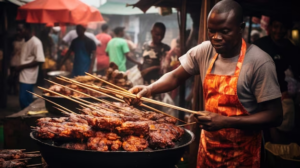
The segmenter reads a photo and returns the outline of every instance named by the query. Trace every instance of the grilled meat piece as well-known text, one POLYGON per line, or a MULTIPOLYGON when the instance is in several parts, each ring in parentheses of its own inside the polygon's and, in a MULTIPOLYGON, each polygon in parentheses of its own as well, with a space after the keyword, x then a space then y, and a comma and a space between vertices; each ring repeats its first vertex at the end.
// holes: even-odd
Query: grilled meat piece
POLYGON ((169 117, 164 116, 164 117, 161 118, 155 121, 158 123, 165 123, 172 124, 176 124, 177 120, 175 118, 169 117))
POLYGON ((2 159, 6 160, 19 159, 24 158, 39 157, 42 155, 38 154, 31 154, 21 153, 17 153, 15 154, 0 154, 0 158, 4 158, 2 159))
POLYGON ((157 120, 164 117, 165 115, 158 113, 150 111, 146 111, 148 112, 144 112, 143 117, 144 117, 151 120, 157 120))
POLYGON ((15 160, 11 160, 9 161, 0 161, 0 168, 26 168, 26 163, 21 161, 15 160))
POLYGON ((103 151, 108 151, 109 147, 112 143, 111 141, 107 140, 107 138, 97 137, 92 137, 88 139, 87 145, 88 149, 92 150, 103 151))
POLYGON ((119 140, 114 140, 116 141, 112 141, 111 149, 112 151, 116 151, 120 150, 122 146, 122 142, 119 140))
POLYGON ((82 150, 86 150, 87 148, 87 144, 83 143, 66 143, 61 146, 62 147, 67 148, 67 149, 82 150))
POLYGON ((0 154, 13 154, 22 153, 23 151, 24 150, 12 149, 3 149, 5 150, 0 150, 0 154))
POLYGON ((124 150, 129 151, 142 151, 148 147, 148 143, 145 139, 138 137, 130 135, 131 136, 128 136, 124 138, 123 137, 123 142, 122 146, 124 150))
POLYGON ((159 148, 174 147, 175 145, 174 141, 176 141, 183 135, 184 131, 183 129, 174 125, 170 124, 154 124, 155 130, 151 130, 149 134, 149 143, 152 148, 159 148))
POLYGON ((105 137, 109 140, 115 141, 116 140, 120 139, 120 138, 117 134, 113 133, 106 133, 105 137))
POLYGON ((112 130, 116 127, 121 125, 124 122, 121 119, 117 118, 98 117, 94 117, 86 115, 79 115, 79 117, 83 117, 82 118, 87 120, 90 126, 93 126, 91 127, 107 130, 112 130))
POLYGON ((95 131, 92 130, 91 127, 85 124, 74 123, 70 124, 73 126, 67 125, 64 123, 54 123, 48 122, 47 124, 42 126, 43 127, 37 127, 38 134, 36 135, 40 138, 47 139, 58 138, 77 139, 85 139, 91 137, 92 137, 95 135, 95 131))
POLYGON ((116 130, 122 135, 135 135, 139 136, 143 135, 144 136, 148 135, 149 131, 149 127, 147 122, 143 122, 143 121, 138 122, 126 121, 128 122, 124 122, 120 127, 116 127, 116 130))

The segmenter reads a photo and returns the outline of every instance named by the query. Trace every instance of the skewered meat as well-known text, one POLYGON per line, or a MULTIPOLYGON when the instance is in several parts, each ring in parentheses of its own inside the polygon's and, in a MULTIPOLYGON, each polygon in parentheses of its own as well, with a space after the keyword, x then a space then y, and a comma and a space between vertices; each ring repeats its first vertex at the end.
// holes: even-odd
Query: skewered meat
POLYGON ((85 143, 66 143, 61 146, 62 147, 67 148, 67 149, 82 150, 86 150, 87 148, 87 144, 85 143))
POLYGON ((26 167, 26 163, 25 163, 21 161, 15 160, 11 160, 9 161, 0 161, 0 168, 24 168, 26 167))
POLYGON ((155 121, 158 123, 165 123, 172 124, 176 124, 177 120, 174 118, 168 117, 165 117, 161 118, 155 121))
POLYGON ((114 151, 123 149, 127 151, 137 151, 144 150, 149 145, 152 149, 161 148, 174 147, 176 142, 184 133, 183 129, 174 125, 176 123, 176 119, 166 116, 162 114, 150 111, 145 112, 137 109, 124 103, 96 103, 90 105, 97 109, 97 110, 90 108, 83 108, 82 110, 84 114, 71 114, 67 117, 55 118, 44 118, 38 120, 37 135, 38 138, 44 138, 56 140, 61 138, 67 140, 75 139, 83 141, 87 139, 86 146, 82 143, 75 143, 65 144, 62 146, 71 149, 78 149, 83 150, 85 149, 101 151, 114 151))
POLYGON ((129 151, 142 151, 148 147, 148 143, 145 139, 138 137, 130 135, 130 136, 123 138, 123 142, 122 146, 124 150, 129 151))
MULTIPOLYGON (((23 151, 22 150, 12 149, 7 149, 3 150, 0 150, 0 154, 11 154, 22 153, 23 151)), ((0 159, 0 161, 1 161, 1 160, 0 159)))
POLYGON ((143 117, 144 117, 151 120, 157 120, 164 117, 165 115, 162 114, 149 111, 145 112, 144 111, 143 117))
POLYGON ((6 160, 19 159, 24 158, 35 157, 39 157, 42 155, 38 154, 31 154, 21 153, 17 153, 15 154, 0 154, 0 158, 4 158, 2 159, 6 160))
POLYGON ((135 135, 139 136, 144 135, 142 136, 148 135, 149 131, 149 128, 148 123, 142 121, 138 122, 136 122, 126 121, 128 122, 124 122, 120 127, 116 127, 116 130, 122 135, 135 135))
POLYGON ((87 120, 90 126, 93 126, 95 128, 108 130, 112 130, 116 127, 121 125, 124 122, 121 119, 117 118, 98 117, 94 117, 86 115, 78 115, 79 117, 83 117, 82 118, 87 120))
POLYGON ((122 146, 122 142, 121 141, 117 139, 118 140, 112 141, 111 149, 112 151, 116 151, 120 150, 120 149, 122 146))
POLYGON ((56 125, 51 125, 49 122, 48 125, 40 127, 37 127, 37 131, 38 131, 37 135, 39 138, 48 139, 58 138, 75 139, 83 139, 87 138, 92 137, 95 135, 95 131, 92 130, 90 126, 85 125, 79 126, 70 126, 60 123, 56 123, 56 125))
POLYGON ((150 131, 149 136, 149 142, 150 146, 155 148, 156 147, 163 148, 170 147, 174 147, 175 145, 174 141, 178 140, 182 135, 183 135, 184 131, 183 129, 170 124, 155 124, 155 130, 150 131))
POLYGON ((87 145, 88 149, 92 150, 103 151, 108 151, 109 147, 109 144, 110 146, 112 142, 105 138, 101 137, 92 137, 88 139, 87 145))

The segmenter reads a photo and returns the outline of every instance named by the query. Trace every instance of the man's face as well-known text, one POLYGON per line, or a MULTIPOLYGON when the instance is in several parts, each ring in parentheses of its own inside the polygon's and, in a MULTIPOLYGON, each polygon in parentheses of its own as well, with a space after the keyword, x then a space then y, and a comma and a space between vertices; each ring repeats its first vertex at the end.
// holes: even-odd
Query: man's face
POLYGON ((161 28, 157 27, 153 27, 152 31, 151 29, 152 41, 155 43, 161 43, 162 39, 163 40, 165 33, 161 28))
POLYGON ((278 21, 273 21, 271 25, 270 26, 269 30, 270 36, 271 36, 273 40, 277 41, 278 40, 282 40, 285 36, 287 34, 287 30, 286 26, 282 23, 278 21))
POLYGON ((234 15, 234 12, 232 11, 224 13, 218 13, 213 11, 209 16, 208 21, 208 36, 211 43, 215 49, 219 54, 226 53, 230 52, 238 43, 241 38, 241 24, 237 22, 237 21, 234 15))
POLYGON ((26 29, 25 29, 23 24, 18 24, 17 29, 17 33, 20 38, 24 38, 25 37, 27 33, 26 29))
POLYGON ((120 37, 124 37, 125 33, 123 29, 122 31, 120 31, 119 35, 120 37))
POLYGON ((85 28, 82 26, 77 26, 76 29, 77 35, 80 37, 84 36, 85 28))

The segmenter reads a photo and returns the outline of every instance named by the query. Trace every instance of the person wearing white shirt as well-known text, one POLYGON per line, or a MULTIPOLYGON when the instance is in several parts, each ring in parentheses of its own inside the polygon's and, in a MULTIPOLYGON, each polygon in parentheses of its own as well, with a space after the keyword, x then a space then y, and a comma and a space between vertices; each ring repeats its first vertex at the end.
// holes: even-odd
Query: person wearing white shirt
POLYGON ((38 75, 39 65, 43 63, 45 60, 45 58, 41 41, 36 37, 32 35, 31 28, 29 24, 25 23, 20 23, 19 25, 18 23, 17 31, 21 37, 25 39, 25 43, 23 45, 21 50, 20 61, 20 65, 15 68, 20 72, 19 79, 20 85, 20 89, 19 98, 21 108, 23 109, 30 105, 33 101, 33 97, 30 93, 26 92, 29 91, 33 92, 34 86, 36 84, 38 75))
MULTIPOLYGON (((64 36, 62 40, 69 45, 70 45, 73 40, 78 37, 77 32, 76 34, 76 30, 72 30, 70 31, 64 36)), ((87 32, 84 33, 85 35, 86 36, 95 42, 96 46, 101 45, 101 43, 96 37, 94 34, 87 32)))

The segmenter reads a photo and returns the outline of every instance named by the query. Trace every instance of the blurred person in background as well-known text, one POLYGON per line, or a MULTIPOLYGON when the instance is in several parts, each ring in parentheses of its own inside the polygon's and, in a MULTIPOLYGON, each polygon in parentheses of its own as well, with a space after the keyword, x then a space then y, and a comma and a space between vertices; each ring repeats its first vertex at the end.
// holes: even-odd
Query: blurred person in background
MULTIPOLYGON (((55 56, 55 45, 53 40, 50 35, 51 27, 45 27, 41 32, 40 38, 41 42, 42 42, 45 59, 45 61, 43 65, 42 66, 42 70, 43 74, 42 75, 42 79, 47 78, 49 78, 48 77, 47 73, 56 69, 57 66, 56 63, 54 56, 55 56)), ((46 84, 44 80, 42 80, 43 85, 46 84)))
POLYGON ((59 67, 60 70, 60 68, 71 55, 71 52, 74 52, 74 62, 73 66, 72 75, 73 77, 77 76, 81 76, 85 75, 85 71, 86 72, 92 73, 94 64, 95 62, 95 57, 96 45, 94 41, 89 38, 85 35, 86 28, 82 25, 76 25, 76 30, 78 37, 73 40, 66 55, 64 57, 59 67))
POLYGON ((34 92, 33 91, 35 83, 36 85, 38 75, 39 67, 45 60, 45 58, 43 50, 43 46, 40 40, 32 34, 31 28, 29 24, 27 23, 21 23, 17 25, 17 30, 21 38, 24 38, 25 42, 22 47, 20 57, 20 65, 16 67, 16 70, 20 72, 19 78, 20 86, 20 91, 19 95, 20 105, 22 109, 23 109, 30 105, 33 101, 33 95, 27 92, 28 91, 34 92))
POLYGON ((155 22, 151 30, 151 32, 152 40, 143 44, 142 49, 143 62, 141 68, 141 73, 143 77, 145 86, 146 85, 148 85, 154 82, 161 77, 163 73, 161 72, 165 72, 167 71, 162 68, 166 68, 166 66, 162 66, 162 62, 170 48, 167 44, 161 43, 164 38, 166 30, 166 28, 164 24, 160 22, 155 22))
POLYGON ((55 60, 59 60, 59 48, 60 40, 59 35, 61 28, 58 26, 54 27, 53 26, 50 34, 50 38, 51 37, 54 44, 54 55, 55 53, 54 58, 55 60))
MULTIPOLYGON (((78 37, 77 31, 77 27, 76 25, 76 30, 72 30, 67 33, 63 38, 62 41, 62 43, 69 46, 74 39, 78 37)), ((98 46, 102 45, 101 44, 101 43, 96 37, 93 33, 87 32, 85 30, 84 35, 94 41, 94 43, 98 46)))
POLYGON ((124 29, 126 28, 122 27, 117 27, 114 29, 114 33, 115 35, 113 39, 109 41, 108 46, 107 44, 106 52, 109 57, 110 62, 114 62, 118 67, 120 71, 126 72, 127 68, 126 67, 126 63, 127 59, 132 62, 139 65, 140 67, 141 63, 129 56, 130 49, 129 48, 127 42, 124 38, 124 33, 125 35, 124 29))
MULTIPOLYGON (((129 52, 129 57, 133 58, 131 59, 136 59, 135 50, 136 52, 137 45, 133 43, 133 41, 131 39, 130 35, 127 34, 127 36, 126 34, 124 38, 126 41, 130 51, 129 52)), ((136 64, 130 61, 127 61, 126 64, 126 68, 129 69, 131 68, 136 64)))
POLYGON ((8 78, 8 84, 9 89, 8 93, 11 94, 18 94, 19 73, 16 69, 20 64, 20 60, 21 50, 24 43, 24 39, 22 38, 20 34, 16 34, 13 43, 13 50, 11 59, 10 64, 10 75, 8 78))
MULTIPOLYGON (((269 35, 259 39, 254 42, 255 46, 256 45, 271 56, 276 66, 276 71, 279 84, 282 95, 282 103, 284 115, 283 121, 281 126, 270 130, 271 134, 270 141, 276 143, 290 143, 291 137, 288 133, 294 129, 295 117, 295 107, 294 103, 293 98, 294 93, 289 92, 288 85, 286 78, 293 78, 299 81, 299 51, 286 37, 288 30, 291 26, 291 23, 288 18, 289 16, 285 17, 281 16, 280 17, 274 16, 276 17, 271 17, 268 29, 269 35), (286 76, 284 72, 289 71, 290 76, 286 76)), ((294 85, 296 86, 296 82, 294 85)))
POLYGON ((111 37, 108 33, 109 27, 107 24, 103 24, 101 27, 102 32, 95 37, 101 42, 101 46, 98 45, 97 48, 96 52, 97 68, 97 72, 101 72, 104 73, 105 69, 108 68, 109 64, 109 58, 105 51, 108 43, 112 38, 111 37))
POLYGON ((250 35, 251 35, 250 39, 251 38, 250 40, 252 44, 253 43, 260 38, 260 32, 257 30, 252 30, 250 35))

